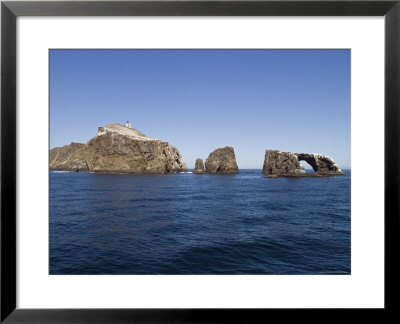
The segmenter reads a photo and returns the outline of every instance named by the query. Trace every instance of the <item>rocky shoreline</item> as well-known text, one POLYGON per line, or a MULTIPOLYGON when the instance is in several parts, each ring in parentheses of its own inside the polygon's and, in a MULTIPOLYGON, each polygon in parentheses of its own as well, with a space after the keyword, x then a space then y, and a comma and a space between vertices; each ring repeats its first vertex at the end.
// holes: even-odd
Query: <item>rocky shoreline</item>
MULTIPOLYGON (((187 172, 186 162, 177 148, 164 141, 149 137, 133 128, 119 124, 109 124, 98 128, 98 134, 86 143, 75 143, 51 149, 49 153, 49 171, 89 172, 102 173, 145 174, 166 174, 187 172)), ((267 178, 288 177, 327 177, 345 174, 330 156, 314 153, 296 153, 266 149, 262 172, 267 178), (313 169, 315 173, 307 173, 301 165, 299 161, 306 161, 313 169)), ((193 174, 237 174, 239 170, 236 160, 234 149, 231 145, 213 150, 203 164, 203 159, 197 157, 193 174)))

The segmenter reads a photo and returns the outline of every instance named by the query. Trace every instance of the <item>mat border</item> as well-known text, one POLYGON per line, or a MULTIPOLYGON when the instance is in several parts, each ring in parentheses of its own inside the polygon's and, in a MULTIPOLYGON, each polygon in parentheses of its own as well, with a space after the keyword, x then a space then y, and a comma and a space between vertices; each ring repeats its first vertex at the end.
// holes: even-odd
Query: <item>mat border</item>
POLYGON ((399 290, 398 270, 395 265, 399 254, 400 220, 399 170, 400 162, 400 112, 400 0, 392 1, 357 1, 313 0, 309 1, 293 0, 225 1, 166 1, 1 1, 1 203, 0 314, 0 323, 189 323, 211 322, 216 323, 251 322, 266 316, 279 315, 281 321, 294 314, 299 319, 318 320, 318 314, 341 318, 344 312, 357 312, 359 316, 361 310, 351 309, 176 309, 16 309, 16 128, 16 17, 21 16, 383 16, 385 20, 385 264, 385 309, 363 310, 362 316, 383 320, 383 316, 392 316, 397 313, 398 304, 396 296, 399 290))

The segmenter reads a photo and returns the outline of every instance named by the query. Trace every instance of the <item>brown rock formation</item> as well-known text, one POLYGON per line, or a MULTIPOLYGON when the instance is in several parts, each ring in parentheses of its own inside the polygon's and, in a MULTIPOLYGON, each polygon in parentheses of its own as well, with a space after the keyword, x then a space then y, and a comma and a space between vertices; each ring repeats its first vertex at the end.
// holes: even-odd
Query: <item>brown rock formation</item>
POLYGON ((85 144, 79 143, 73 143, 61 147, 57 147, 51 150, 49 156, 50 168, 56 170, 73 170, 77 171, 82 170, 88 170, 86 162, 84 148, 85 144))
POLYGON ((333 159, 328 156, 317 154, 283 152, 278 150, 266 150, 265 158, 262 172, 270 177, 285 176, 295 176, 299 177, 312 176, 321 176, 344 175, 344 171, 341 171, 333 159), (299 161, 303 160, 305 161, 314 169, 314 174, 306 173, 303 167, 301 167, 299 161))
POLYGON ((99 127, 97 135, 85 144, 81 144, 73 143, 63 147, 50 150, 50 169, 63 170, 86 170, 98 172, 115 172, 138 173, 165 173, 182 172, 187 170, 185 162, 177 149, 173 146, 166 142, 148 137, 136 130, 119 124, 110 124, 104 127, 99 127))
POLYGON ((227 146, 226 147, 217 149, 212 152, 208 157, 205 162, 205 170, 207 173, 230 174, 238 173, 238 167, 236 161, 233 147, 227 146))
POLYGON ((344 172, 340 170, 338 166, 334 160, 330 157, 325 155, 318 154, 296 153, 299 161, 303 160, 307 162, 313 169, 316 174, 321 175, 344 175, 344 172))
POLYGON ((265 158, 262 172, 267 175, 301 175, 305 173, 304 168, 301 167, 297 156, 295 153, 288 152, 284 152, 277 150, 266 150, 265 158))
POLYGON ((194 169, 193 173, 197 174, 201 174, 205 173, 204 164, 202 159, 201 158, 197 158, 199 159, 196 159, 195 165, 195 169, 194 169))

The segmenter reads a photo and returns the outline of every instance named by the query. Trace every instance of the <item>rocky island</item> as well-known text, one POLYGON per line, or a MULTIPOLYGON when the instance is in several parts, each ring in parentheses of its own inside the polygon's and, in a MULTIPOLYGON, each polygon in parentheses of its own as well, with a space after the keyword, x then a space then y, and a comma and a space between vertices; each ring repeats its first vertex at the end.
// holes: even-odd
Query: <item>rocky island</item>
POLYGON ((219 148, 210 153, 204 164, 201 158, 196 159, 195 166, 193 173, 198 174, 202 174, 206 173, 211 174, 234 174, 239 172, 237 164, 233 147, 228 146, 221 148, 219 148))
POLYGON ((290 177, 304 177, 317 176, 315 177, 338 175, 344 175, 344 172, 342 171, 331 157, 325 155, 314 153, 300 153, 284 152, 277 150, 266 150, 262 173, 270 177, 279 177, 283 176, 290 177), (313 169, 315 173, 306 173, 304 169, 300 164, 299 161, 306 161, 313 169))
POLYGON ((68 145, 51 149, 49 158, 50 170, 81 171, 106 172, 116 172, 146 174, 157 174, 183 172, 187 171, 186 163, 177 148, 164 141, 146 136, 134 128, 120 124, 109 124, 103 127, 99 127, 97 135, 86 143, 72 143, 68 145))
POLYGON ((229 146, 225 146, 227 147, 219 148, 210 153, 208 157, 205 162, 205 172, 215 174, 234 174, 239 172, 237 164, 233 147, 229 146))

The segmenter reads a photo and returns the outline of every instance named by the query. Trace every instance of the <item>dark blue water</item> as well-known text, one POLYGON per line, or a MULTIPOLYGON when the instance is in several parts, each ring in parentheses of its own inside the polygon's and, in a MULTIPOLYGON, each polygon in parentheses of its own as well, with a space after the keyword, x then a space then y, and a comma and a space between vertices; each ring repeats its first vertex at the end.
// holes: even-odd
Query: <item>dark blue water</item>
POLYGON ((187 173, 168 175, 142 175, 71 173, 50 173, 50 274, 350 274, 350 171, 345 169, 346 175, 324 178, 267 178, 261 174, 261 170, 242 170, 238 175, 198 175, 187 173))

